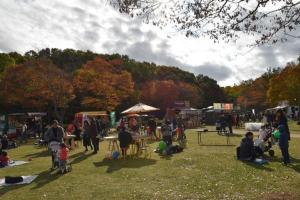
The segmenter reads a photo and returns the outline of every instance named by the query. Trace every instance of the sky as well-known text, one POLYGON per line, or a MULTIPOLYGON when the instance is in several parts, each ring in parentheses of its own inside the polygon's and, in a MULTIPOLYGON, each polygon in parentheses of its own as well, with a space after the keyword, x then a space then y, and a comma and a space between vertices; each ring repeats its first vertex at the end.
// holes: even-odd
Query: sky
POLYGON ((207 38, 189 38, 169 27, 163 29, 144 23, 139 19, 122 14, 108 5, 107 0, 70 0, 66 1, 56 0, 0 0, 0 52, 8 52, 15 51, 22 53, 31 50, 39 50, 45 48, 70 48, 84 50, 90 50, 99 53, 118 53, 140 61, 152 62, 162 65, 175 66, 187 71, 212 77, 222 86, 234 85, 244 80, 257 77, 271 67, 283 67, 287 62, 294 61, 300 54, 300 40, 294 39, 285 43, 281 43, 271 46, 266 45, 251 49, 247 44, 254 42, 253 38, 243 37, 236 42, 227 43, 223 42, 215 43, 207 38))

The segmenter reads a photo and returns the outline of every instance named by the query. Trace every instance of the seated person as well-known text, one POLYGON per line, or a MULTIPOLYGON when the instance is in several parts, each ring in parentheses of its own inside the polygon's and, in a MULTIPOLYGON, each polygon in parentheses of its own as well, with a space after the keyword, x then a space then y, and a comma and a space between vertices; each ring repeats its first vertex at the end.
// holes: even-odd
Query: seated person
POLYGON ((254 146, 253 137, 253 133, 251 132, 247 132, 244 138, 241 140, 240 147, 237 148, 237 155, 238 159, 248 161, 254 161, 258 154, 260 157, 263 153, 262 150, 257 147, 254 146))
POLYGON ((0 157, 0 168, 2 168, 8 166, 10 159, 7 153, 8 152, 2 151, 0 157))
POLYGON ((162 139, 167 145, 168 146, 172 144, 172 129, 170 125, 171 124, 169 120, 167 120, 166 119, 165 124, 162 125, 161 130, 162 135, 162 139))
POLYGON ((125 155, 126 157, 127 148, 128 150, 129 146, 132 142, 132 137, 130 133, 126 132, 125 127, 122 127, 120 130, 119 135, 118 133, 118 138, 120 145, 120 147, 122 151, 122 155, 125 155))

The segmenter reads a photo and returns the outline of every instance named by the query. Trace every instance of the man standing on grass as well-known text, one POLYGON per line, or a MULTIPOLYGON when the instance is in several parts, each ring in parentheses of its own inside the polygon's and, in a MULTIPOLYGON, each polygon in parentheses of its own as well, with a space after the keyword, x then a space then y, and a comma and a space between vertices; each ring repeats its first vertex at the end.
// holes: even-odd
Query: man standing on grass
POLYGON ((290 163, 290 159, 289 152, 288 147, 289 149, 289 136, 285 126, 284 125, 280 125, 278 128, 279 132, 280 132, 279 145, 280 148, 282 153, 283 159, 283 164, 286 165, 290 163))
POLYGON ((64 130, 60 125, 59 127, 59 122, 56 120, 54 120, 52 125, 47 131, 45 134, 45 140, 46 138, 47 142, 56 141, 62 143, 63 141, 64 134, 64 130))
POLYGON ((93 153, 96 154, 97 154, 97 153, 99 149, 99 138, 97 137, 98 133, 97 126, 95 119, 91 117, 89 117, 90 122, 89 125, 87 132, 91 139, 94 151, 93 153))

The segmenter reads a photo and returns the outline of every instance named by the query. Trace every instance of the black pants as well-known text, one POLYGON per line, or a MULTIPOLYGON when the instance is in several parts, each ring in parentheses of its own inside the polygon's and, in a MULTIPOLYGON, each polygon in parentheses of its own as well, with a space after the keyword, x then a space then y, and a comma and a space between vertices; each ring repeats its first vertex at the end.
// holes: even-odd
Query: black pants
POLYGON ((284 164, 286 164, 290 163, 290 158, 289 154, 288 147, 283 147, 285 148, 281 148, 282 156, 283 156, 283 160, 284 164))
POLYGON ((231 134, 233 133, 232 126, 233 125, 228 125, 230 135, 231 134))
POLYGON ((94 148, 94 152, 97 152, 99 149, 99 138, 91 138, 93 147, 94 148))
POLYGON ((171 135, 167 135, 162 137, 164 138, 162 139, 167 145, 168 146, 172 144, 172 136, 171 135))

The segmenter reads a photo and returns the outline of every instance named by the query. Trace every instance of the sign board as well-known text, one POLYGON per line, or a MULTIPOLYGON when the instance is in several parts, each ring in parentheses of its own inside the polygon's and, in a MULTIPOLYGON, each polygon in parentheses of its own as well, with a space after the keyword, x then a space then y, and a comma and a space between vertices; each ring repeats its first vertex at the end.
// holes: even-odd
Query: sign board
POLYGON ((214 110, 233 110, 233 104, 231 103, 215 103, 213 104, 214 110))

